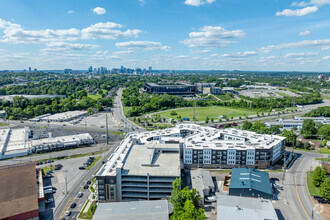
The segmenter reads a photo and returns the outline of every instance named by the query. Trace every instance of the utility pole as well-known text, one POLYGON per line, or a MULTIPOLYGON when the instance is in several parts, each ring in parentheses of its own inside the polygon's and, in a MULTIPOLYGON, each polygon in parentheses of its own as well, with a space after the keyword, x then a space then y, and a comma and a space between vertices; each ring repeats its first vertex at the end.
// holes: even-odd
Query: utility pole
POLYGON ((250 102, 249 114, 249 118, 250 118, 251 110, 251 100, 250 102))
POLYGON ((67 177, 65 177, 65 181, 66 191, 66 196, 68 194, 67 185, 67 177))

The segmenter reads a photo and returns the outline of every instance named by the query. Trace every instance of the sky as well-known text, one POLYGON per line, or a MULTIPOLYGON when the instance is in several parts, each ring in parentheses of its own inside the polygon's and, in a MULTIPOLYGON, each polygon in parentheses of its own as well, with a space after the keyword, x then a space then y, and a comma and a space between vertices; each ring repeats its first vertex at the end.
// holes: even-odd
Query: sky
POLYGON ((330 71, 330 0, 309 0, 301 1, 279 0, 116 0, 0 0, 0 69, 16 70, 32 68, 43 70, 58 70, 66 68, 84 70, 90 66, 97 67, 117 68, 123 65, 130 68, 144 68, 182 70, 235 70, 258 71, 330 71))

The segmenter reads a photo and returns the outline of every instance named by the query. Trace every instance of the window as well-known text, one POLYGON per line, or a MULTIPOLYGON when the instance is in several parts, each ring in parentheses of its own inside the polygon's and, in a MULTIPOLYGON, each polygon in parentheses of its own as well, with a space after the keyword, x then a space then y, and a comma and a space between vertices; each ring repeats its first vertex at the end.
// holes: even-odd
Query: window
POLYGON ((98 185, 99 190, 100 189, 104 189, 104 185, 98 185))
POLYGON ((104 184, 104 180, 103 179, 99 179, 98 182, 100 184, 104 184))

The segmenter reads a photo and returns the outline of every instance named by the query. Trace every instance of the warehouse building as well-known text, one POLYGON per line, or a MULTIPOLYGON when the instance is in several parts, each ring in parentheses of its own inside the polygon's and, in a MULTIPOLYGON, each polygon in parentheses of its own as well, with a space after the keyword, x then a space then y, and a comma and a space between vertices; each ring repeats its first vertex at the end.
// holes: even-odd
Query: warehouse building
POLYGON ((200 202, 200 204, 204 204, 204 202, 205 198, 209 196, 211 193, 215 193, 215 188, 210 172, 205 170, 197 169, 199 170, 191 170, 191 178, 192 188, 196 189, 201 197, 200 202))
POLYGON ((268 173, 258 170, 251 168, 233 168, 232 171, 229 189, 229 195, 236 196, 247 197, 251 197, 267 199, 272 199, 273 197, 271 186, 268 173))
POLYGON ((276 212, 270 200, 250 198, 239 197, 235 196, 221 195, 217 195, 217 220, 278 220, 276 212))
POLYGON ((183 96, 192 96, 196 94, 197 89, 195 85, 186 84, 178 85, 159 85, 155 83, 146 83, 141 89, 140 91, 145 93, 154 94, 165 94, 183 96))
POLYGON ((214 88, 216 85, 216 83, 197 83, 196 85, 197 87, 197 89, 199 92, 203 92, 204 90, 204 88, 214 88))
POLYGON ((71 121, 78 118, 85 116, 87 116, 88 112, 86 111, 81 111, 77 110, 75 111, 70 111, 56 114, 52 115, 51 114, 47 114, 30 119, 30 121, 45 122, 66 122, 71 121))
POLYGON ((114 202, 123 201, 146 200, 153 200, 170 197, 172 188, 172 183, 176 178, 180 178, 181 172, 179 148, 179 144, 162 144, 150 143, 142 144, 140 143, 130 135, 125 139, 101 168, 96 175, 98 186, 98 198, 100 202, 114 202))
POLYGON ((6 159, 16 157, 26 156, 30 154, 37 153, 47 152, 51 151, 67 149, 67 148, 80 147, 80 146, 94 144, 94 139, 89 133, 66 136, 40 139, 36 140, 31 139, 31 130, 27 127, 24 128, 16 129, 0 129, 0 159, 6 159))
POLYGON ((281 119, 269 122, 264 123, 267 127, 271 127, 276 126, 276 125, 281 126, 285 129, 290 129, 294 127, 301 129, 303 124, 304 120, 309 119, 313 120, 315 123, 319 122, 325 124, 330 124, 330 117, 296 117, 295 115, 294 119, 281 119))
POLYGON ((26 219, 35 220, 39 219, 38 198, 38 191, 36 173, 36 168, 34 163, 26 163, 22 164, 18 164, 7 166, 0 166, 0 205, 1 209, 0 214, 0 219, 26 219))
POLYGON ((134 201, 128 202, 106 203, 99 203, 95 213, 92 220, 105 220, 103 219, 112 220, 155 220, 153 219, 162 220, 169 220, 168 201, 166 200, 160 200, 156 201, 134 201))

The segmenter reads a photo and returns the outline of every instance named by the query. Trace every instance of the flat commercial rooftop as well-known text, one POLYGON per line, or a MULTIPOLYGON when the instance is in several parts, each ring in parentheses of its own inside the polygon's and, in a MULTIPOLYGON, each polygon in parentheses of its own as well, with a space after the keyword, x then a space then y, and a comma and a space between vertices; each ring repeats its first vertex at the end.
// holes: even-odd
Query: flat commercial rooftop
POLYGON ((180 171, 179 144, 162 144, 154 143, 156 144, 133 145, 131 149, 128 153, 123 163, 124 164, 122 172, 123 175, 148 175, 146 174, 157 176, 180 176, 180 171))
POLYGON ((271 220, 278 220, 278 218, 274 208, 270 200, 251 198, 233 196, 223 195, 217 195, 217 219, 220 220, 266 220, 264 219, 271 220))
POLYGON ((0 205, 1 209, 0 214, 0 219, 17 215, 23 213, 38 210, 38 194, 35 163, 26 163, 24 164, 17 164, 9 166, 0 166, 0 205))
POLYGON ((167 200, 154 200, 152 201, 141 201, 127 202, 105 203, 99 203, 95 213, 92 220, 155 220, 153 219, 162 220, 169 220, 168 204, 167 200))

